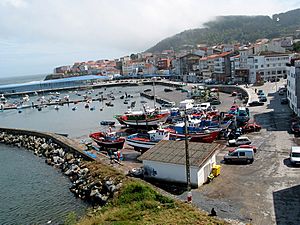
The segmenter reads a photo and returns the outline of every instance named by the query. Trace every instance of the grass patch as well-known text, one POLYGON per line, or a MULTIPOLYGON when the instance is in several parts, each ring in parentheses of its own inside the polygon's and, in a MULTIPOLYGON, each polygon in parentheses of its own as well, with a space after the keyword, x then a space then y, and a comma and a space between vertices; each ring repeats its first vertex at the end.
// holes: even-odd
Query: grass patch
POLYGON ((78 224, 85 225, 97 225, 103 224, 122 225, 147 224, 224 224, 228 224, 211 217, 208 217, 206 213, 202 212, 190 205, 171 199, 160 194, 149 185, 145 184, 144 182, 127 179, 125 179, 123 188, 118 195, 116 195, 113 201, 104 207, 98 212, 91 217, 86 216, 80 220, 78 224))

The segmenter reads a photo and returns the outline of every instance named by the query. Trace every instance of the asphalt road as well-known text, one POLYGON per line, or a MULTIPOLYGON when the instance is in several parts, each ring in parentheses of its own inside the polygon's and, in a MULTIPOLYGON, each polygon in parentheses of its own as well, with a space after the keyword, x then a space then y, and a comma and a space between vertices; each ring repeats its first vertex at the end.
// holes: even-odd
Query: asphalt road
MULTIPOLYGON (((247 165, 230 165, 222 163, 223 156, 227 153, 228 147, 217 154, 217 160, 222 166, 221 175, 213 180, 212 182, 197 189, 193 190, 193 203, 199 207, 209 212, 213 206, 219 217, 237 219, 245 223, 258 224, 300 224, 300 168, 291 167, 288 157, 290 148, 296 145, 297 139, 290 132, 290 128, 292 113, 288 106, 280 104, 280 99, 285 96, 280 96, 276 90, 281 84, 267 83, 261 87, 250 87, 248 92, 252 93, 252 100, 255 100, 256 96, 254 92, 255 88, 264 90, 267 95, 268 100, 264 106, 250 107, 250 111, 252 118, 264 128, 260 132, 247 135, 258 148, 253 164, 247 165)), ((186 193, 179 197, 185 198, 186 193)))

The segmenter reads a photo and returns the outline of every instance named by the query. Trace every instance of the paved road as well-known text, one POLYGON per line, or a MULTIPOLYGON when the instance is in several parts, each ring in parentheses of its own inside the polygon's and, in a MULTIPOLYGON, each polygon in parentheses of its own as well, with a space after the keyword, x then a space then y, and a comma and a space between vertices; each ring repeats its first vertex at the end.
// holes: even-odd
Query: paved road
MULTIPOLYGON (((222 165, 222 173, 209 184, 203 186, 198 189, 193 191, 193 203, 209 212, 213 206, 220 217, 238 219, 246 223, 250 222, 253 224, 300 224, 300 168, 291 167, 288 157, 291 146, 296 145, 298 140, 289 132, 292 113, 287 105, 281 105, 280 100, 282 96, 277 95, 275 83, 268 83, 261 87, 256 87, 258 89, 263 89, 267 95, 268 101, 264 106, 254 107, 250 107, 250 112, 254 120, 263 126, 262 132, 247 135, 258 148, 254 163, 250 165, 222 165)), ((220 163, 228 149, 219 153, 217 158, 220 163)), ((254 91, 255 87, 251 87, 249 91, 252 95, 254 101, 256 97, 254 91)), ((185 199, 185 193, 180 197, 185 199)), ((282 84, 277 84, 277 89, 278 87, 282 84)))

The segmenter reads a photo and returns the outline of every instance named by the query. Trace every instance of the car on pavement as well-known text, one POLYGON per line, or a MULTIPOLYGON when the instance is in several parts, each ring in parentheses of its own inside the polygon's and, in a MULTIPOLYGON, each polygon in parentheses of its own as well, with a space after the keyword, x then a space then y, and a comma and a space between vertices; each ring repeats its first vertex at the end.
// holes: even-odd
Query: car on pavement
POLYGON ((238 148, 233 151, 234 152, 229 152, 228 154, 224 156, 224 161, 225 163, 240 162, 244 162, 248 164, 252 163, 254 160, 254 153, 253 149, 249 148, 238 148))
POLYGON ((265 95, 261 95, 260 97, 259 95, 259 102, 267 102, 267 97, 265 95))
POLYGON ((292 123, 291 129, 292 133, 297 134, 299 134, 300 132, 300 124, 297 122, 293 122, 295 123, 292 123))
POLYGON ((264 102, 254 101, 253 101, 249 103, 249 106, 260 106, 264 105, 264 102))
POLYGON ((236 90, 235 92, 234 90, 231 94, 231 96, 236 96, 237 94, 236 90))
POLYGON ((257 95, 260 95, 264 93, 264 91, 260 89, 259 91, 258 89, 257 95))
POLYGON ((261 126, 259 124, 255 123, 247 123, 246 125, 242 127, 242 129, 243 133, 256 132, 260 131, 261 130, 261 126))
POLYGON ((291 148, 290 155, 290 161, 292 165, 299 164, 300 164, 300 147, 298 146, 294 146, 291 148))
POLYGON ((254 153, 258 152, 257 151, 257 147, 253 145, 240 145, 239 148, 248 148, 253 149, 254 153))
POLYGON ((251 140, 247 137, 243 136, 239 137, 237 139, 229 140, 228 143, 229 146, 236 146, 245 145, 249 145, 251 144, 251 140))
POLYGON ((278 91, 279 95, 284 95, 284 91, 281 89, 280 91, 279 89, 279 93, 278 91))
POLYGON ((257 147, 252 145, 240 145, 239 147, 235 148, 233 148, 229 149, 229 152, 233 152, 234 151, 238 148, 242 148, 253 149, 254 153, 258 152, 257 151, 257 147))
POLYGON ((281 104, 288 104, 288 99, 286 98, 281 98, 281 104))
POLYGON ((213 100, 209 103, 212 105, 220 105, 221 103, 221 101, 219 100, 213 100))

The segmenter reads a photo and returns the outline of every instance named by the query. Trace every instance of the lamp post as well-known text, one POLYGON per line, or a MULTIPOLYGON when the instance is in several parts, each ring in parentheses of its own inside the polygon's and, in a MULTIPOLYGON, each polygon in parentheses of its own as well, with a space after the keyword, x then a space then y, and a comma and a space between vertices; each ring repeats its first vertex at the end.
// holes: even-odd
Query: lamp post
POLYGON ((186 163, 186 170, 187 188, 187 202, 191 202, 192 200, 191 186, 190 173, 190 162, 189 158, 188 141, 188 131, 187 124, 188 116, 185 108, 184 112, 185 124, 185 145, 186 163))

